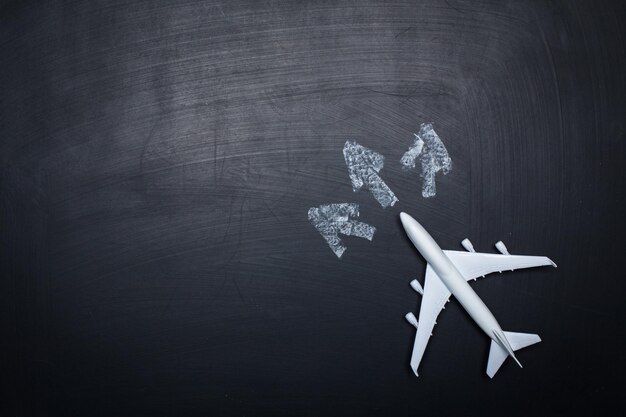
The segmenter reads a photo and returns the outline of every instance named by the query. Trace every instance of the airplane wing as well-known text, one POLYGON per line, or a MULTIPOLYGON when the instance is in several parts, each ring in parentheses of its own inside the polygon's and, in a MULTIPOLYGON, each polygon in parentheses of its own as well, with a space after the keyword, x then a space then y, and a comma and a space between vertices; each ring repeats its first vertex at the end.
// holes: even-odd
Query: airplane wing
POLYGON ((556 267, 556 264, 547 257, 501 254, 497 254, 444 250, 444 252, 467 281, 495 272, 501 272, 507 270, 511 270, 550 265, 556 267))
POLYGON ((450 297, 450 293, 445 285, 428 264, 426 268, 424 290, 420 308, 419 319, 411 360, 411 367, 416 375, 418 375, 417 370, 420 363, 435 324, 436 324, 436 319, 442 309, 450 297))

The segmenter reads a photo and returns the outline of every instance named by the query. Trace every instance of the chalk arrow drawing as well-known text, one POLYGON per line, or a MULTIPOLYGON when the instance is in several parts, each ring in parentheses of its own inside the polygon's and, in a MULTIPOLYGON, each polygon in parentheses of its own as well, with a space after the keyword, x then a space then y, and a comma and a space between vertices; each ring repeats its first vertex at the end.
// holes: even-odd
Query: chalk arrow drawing
POLYGON ((360 237, 372 241, 376 228, 368 224, 351 219, 359 217, 359 204, 347 203, 321 205, 317 208, 310 208, 308 212, 308 219, 324 238, 339 259, 347 248, 338 236, 339 233, 346 235, 360 237))
POLYGON ((380 177, 377 173, 384 167, 384 157, 380 154, 362 146, 355 142, 347 141, 344 146, 343 151, 344 157, 349 171, 349 175, 352 182, 353 191, 357 191, 364 186, 369 189, 373 195, 383 208, 394 205, 398 200, 391 190, 380 177))
POLYGON ((415 142, 403 156, 401 159, 401 163, 405 169, 414 169, 416 165, 416 160, 419 158, 421 165, 422 191, 422 196, 428 198, 436 195, 436 188, 435 177, 437 172, 441 171, 446 175, 452 168, 452 162, 443 143, 433 128, 431 123, 421 123, 419 134, 415 134, 415 142))

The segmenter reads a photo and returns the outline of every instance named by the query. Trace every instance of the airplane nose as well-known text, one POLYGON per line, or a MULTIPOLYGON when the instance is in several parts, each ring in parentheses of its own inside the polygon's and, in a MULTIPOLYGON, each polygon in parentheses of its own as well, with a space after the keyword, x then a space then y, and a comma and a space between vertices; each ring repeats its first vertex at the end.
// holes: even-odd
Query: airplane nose
POLYGON ((420 230, 419 223, 411 216, 404 212, 400 212, 400 217, 402 225, 409 238, 419 251, 418 243, 419 239, 417 238, 421 235, 420 230))
MULTIPOLYGON (((404 230, 415 247, 421 252, 424 246, 424 242, 428 242, 432 239, 428 233, 423 228, 414 218, 405 212, 401 212, 400 217, 404 230)), ((432 243, 436 246, 433 240, 432 243)))
POLYGON ((401 222, 404 228, 408 234, 410 230, 414 230, 416 225, 420 225, 419 224, 413 217, 408 214, 404 212, 401 212, 400 215, 401 222))

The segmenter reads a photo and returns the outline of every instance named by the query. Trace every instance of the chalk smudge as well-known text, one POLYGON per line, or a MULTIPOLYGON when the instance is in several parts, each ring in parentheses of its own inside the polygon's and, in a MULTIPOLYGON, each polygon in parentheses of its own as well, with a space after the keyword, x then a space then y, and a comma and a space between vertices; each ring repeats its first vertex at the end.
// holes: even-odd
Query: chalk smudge
POLYGON ((376 228, 368 224, 351 219, 359 217, 359 208, 358 204, 350 203, 340 203, 336 204, 327 204, 321 205, 317 208, 310 208, 308 212, 308 219, 324 238, 339 259, 347 248, 338 236, 339 232, 344 235, 355 236, 367 239, 371 241, 376 230, 376 228))
POLYGON ((343 151, 344 156, 348 169, 353 188, 355 192, 364 186, 368 189, 383 208, 393 206, 398 200, 395 195, 380 177, 377 173, 384 167, 384 157, 380 154, 362 146, 355 142, 347 141, 344 146, 343 151))
POLYGON ((415 134, 415 142, 403 156, 401 159, 401 163, 405 169, 411 169, 415 168, 418 157, 421 164, 422 192, 422 196, 428 198, 436 195, 436 188, 435 177, 437 172, 442 171, 444 175, 451 171, 452 167, 452 162, 443 143, 433 128, 431 123, 421 123, 419 134, 415 134))

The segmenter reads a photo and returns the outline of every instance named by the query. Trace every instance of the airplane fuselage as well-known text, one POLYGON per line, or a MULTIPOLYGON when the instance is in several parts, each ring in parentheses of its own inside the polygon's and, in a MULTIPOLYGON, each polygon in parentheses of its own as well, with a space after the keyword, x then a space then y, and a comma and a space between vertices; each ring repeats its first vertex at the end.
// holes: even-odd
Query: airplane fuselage
POLYGON ((451 293, 479 326, 495 343, 502 344, 495 336, 495 333, 503 334, 501 327, 489 309, 471 287, 466 280, 431 236, 416 220, 402 212, 401 215, 402 223, 411 241, 451 293))

